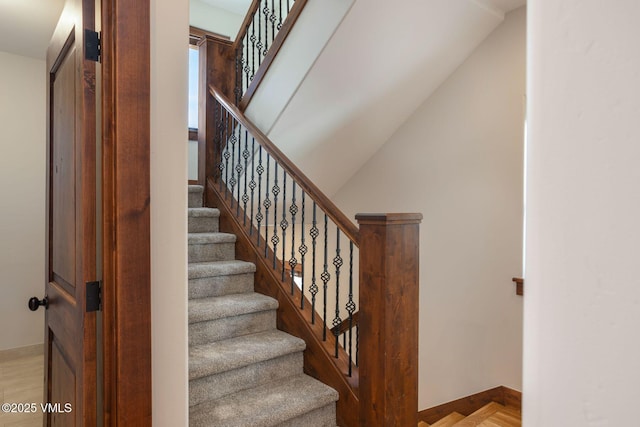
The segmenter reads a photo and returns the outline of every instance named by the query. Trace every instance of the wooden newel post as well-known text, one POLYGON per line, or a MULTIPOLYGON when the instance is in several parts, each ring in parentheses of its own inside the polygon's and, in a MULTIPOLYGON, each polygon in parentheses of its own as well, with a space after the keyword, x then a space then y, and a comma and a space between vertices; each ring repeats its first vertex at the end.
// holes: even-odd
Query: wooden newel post
POLYGON ((213 36, 205 35, 198 44, 199 54, 199 82, 198 95, 199 99, 198 134, 198 184, 206 185, 206 179, 214 175, 217 171, 216 167, 219 154, 215 152, 217 135, 214 111, 214 99, 209 93, 209 86, 214 85, 226 96, 230 99, 235 99, 235 50, 231 41, 213 36))
POLYGON ((360 351, 359 378, 360 426, 410 427, 417 426, 418 399, 418 357, 419 261, 419 225, 422 219, 422 214, 358 214, 356 218, 360 226, 359 264, 360 276, 359 284, 360 306, 360 351))

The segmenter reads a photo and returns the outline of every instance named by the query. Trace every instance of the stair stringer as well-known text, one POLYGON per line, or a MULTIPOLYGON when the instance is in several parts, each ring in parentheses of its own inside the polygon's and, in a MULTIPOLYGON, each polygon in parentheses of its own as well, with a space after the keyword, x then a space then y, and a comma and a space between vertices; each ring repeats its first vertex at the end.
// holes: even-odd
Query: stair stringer
MULTIPOLYGON (((258 250, 251 241, 256 239, 257 231, 253 229, 253 233, 250 237, 248 229, 237 220, 235 213, 230 210, 230 200, 220 193, 217 187, 210 178, 205 188, 207 204, 220 210, 220 229, 236 235, 236 258, 255 264, 255 291, 269 296, 278 301, 277 318, 277 328, 304 340, 306 344, 304 355, 304 373, 311 376, 335 389, 339 394, 339 399, 336 405, 337 424, 342 427, 355 427, 359 425, 359 411, 353 408, 359 408, 359 400, 357 395, 358 373, 357 368, 353 370, 353 374, 350 378, 345 375, 349 361, 347 354, 340 348, 340 356, 337 360, 329 353, 332 341, 322 342, 322 328, 319 322, 311 326, 311 309, 308 303, 303 311, 296 305, 289 292, 290 283, 285 283, 277 276, 272 267, 271 261, 264 258, 262 249, 258 250)), ((298 289, 293 298, 300 297, 298 289)))

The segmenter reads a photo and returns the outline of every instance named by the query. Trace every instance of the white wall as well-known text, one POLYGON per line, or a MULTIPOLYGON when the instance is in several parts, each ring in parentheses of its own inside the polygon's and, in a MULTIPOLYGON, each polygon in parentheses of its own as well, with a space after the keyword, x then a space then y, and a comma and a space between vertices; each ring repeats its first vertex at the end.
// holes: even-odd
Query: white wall
POLYGON ((34 313, 27 308, 27 301, 31 296, 43 297, 45 278, 45 207, 46 171, 46 69, 44 60, 29 58, 0 51, 0 256, 0 350, 42 343, 44 339, 44 309, 34 313))
POLYGON ((187 145, 184 140, 187 124, 188 10, 187 1, 152 0, 151 5, 151 204, 152 352, 153 414, 154 426, 188 426, 187 287, 187 145))
POLYGON ((640 230, 640 128, 637 121, 640 116, 640 56, 638 52, 640 4, 637 0, 606 2, 595 0, 529 0, 528 61, 528 125, 530 130, 528 147, 527 252, 524 365, 524 425, 528 427, 543 426, 625 426, 638 424, 635 412, 640 381, 640 281, 638 277, 640 230))
POLYGON ((199 0, 189 0, 189 22, 191 26, 206 30, 230 37, 231 40, 234 40, 239 31, 241 25, 244 19, 245 15, 239 15, 211 5, 199 0))
POLYGON ((244 114, 271 138, 269 133, 292 98, 304 80, 317 59, 342 21, 352 5, 354 0, 308 0, 303 10, 282 47, 255 93, 244 114))
POLYGON ((521 388, 522 299, 516 295, 510 278, 521 274, 522 254, 523 118, 525 83, 525 9, 521 8, 507 15, 505 20, 433 94, 335 196, 336 203, 351 217, 358 212, 420 212, 424 215, 420 239, 420 323, 419 408, 424 409, 500 385, 517 389, 521 388))

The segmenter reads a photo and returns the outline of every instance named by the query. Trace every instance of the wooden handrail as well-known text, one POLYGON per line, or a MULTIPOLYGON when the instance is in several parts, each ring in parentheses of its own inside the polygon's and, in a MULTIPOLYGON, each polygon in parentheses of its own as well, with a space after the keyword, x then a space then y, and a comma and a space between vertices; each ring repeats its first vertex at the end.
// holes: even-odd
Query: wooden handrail
POLYGON ((212 85, 209 86, 211 95, 241 124, 246 128, 249 132, 258 142, 296 182, 318 205, 327 215, 354 244, 359 247, 359 232, 358 227, 349 220, 346 216, 284 153, 258 128, 226 97, 212 85))
POLYGON ((241 25, 238 33, 234 41, 233 48, 235 51, 241 42, 244 38, 250 22, 252 21, 256 12, 260 5, 261 0, 253 0, 241 25))
POLYGON ((331 331, 334 335, 340 335, 346 332, 350 329, 359 325, 359 312, 355 312, 350 320, 349 318, 344 320, 338 325, 332 328, 331 331))

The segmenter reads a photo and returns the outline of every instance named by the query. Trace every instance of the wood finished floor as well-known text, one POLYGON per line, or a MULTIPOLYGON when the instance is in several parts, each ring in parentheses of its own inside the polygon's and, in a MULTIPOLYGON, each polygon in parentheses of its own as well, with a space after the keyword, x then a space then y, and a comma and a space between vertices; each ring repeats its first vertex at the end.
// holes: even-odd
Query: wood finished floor
POLYGON ((452 413, 435 423, 430 425, 422 421, 418 423, 418 427, 515 427, 521 427, 521 415, 520 410, 493 402, 486 405, 472 414, 466 417, 456 412, 452 413))
POLYGON ((37 413, 6 413, 0 410, 0 427, 41 427, 43 420, 40 405, 43 400, 43 380, 44 374, 43 363, 43 355, 28 355, 9 360, 0 360, 0 403, 35 403, 38 409, 37 413))

